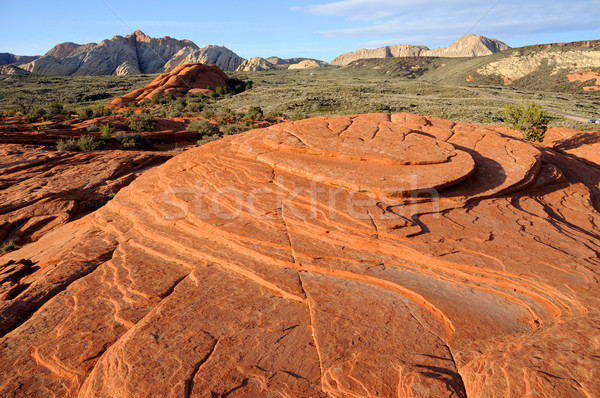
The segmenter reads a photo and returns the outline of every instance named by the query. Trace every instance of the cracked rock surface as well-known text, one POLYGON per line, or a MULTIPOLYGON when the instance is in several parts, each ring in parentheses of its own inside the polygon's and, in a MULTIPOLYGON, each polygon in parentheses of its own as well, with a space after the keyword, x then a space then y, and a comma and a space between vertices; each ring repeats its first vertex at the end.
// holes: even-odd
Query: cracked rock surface
POLYGON ((600 389, 600 307, 599 280, 600 170, 576 158, 510 137, 502 128, 475 126, 408 114, 355 116, 311 119, 272 126, 223 139, 187 152, 143 174, 98 211, 46 234, 36 242, 0 258, 0 320, 5 327, 0 342, 0 396, 121 397, 153 396, 222 397, 417 397, 594 396, 600 389))

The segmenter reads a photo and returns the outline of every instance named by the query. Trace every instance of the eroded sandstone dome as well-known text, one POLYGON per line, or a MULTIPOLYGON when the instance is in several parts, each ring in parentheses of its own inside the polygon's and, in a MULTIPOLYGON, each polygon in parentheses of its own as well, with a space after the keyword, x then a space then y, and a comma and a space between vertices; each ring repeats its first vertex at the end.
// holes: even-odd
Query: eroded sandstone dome
POLYGON ((185 153, 144 174, 100 210, 2 258, 4 274, 16 288, 3 296, 1 314, 11 325, 0 342, 0 395, 63 396, 340 397, 549 396, 586 396, 600 390, 598 379, 600 339, 598 274, 600 245, 599 170, 571 157, 504 135, 505 129, 464 124, 407 114, 358 116, 309 119, 231 136, 185 153))

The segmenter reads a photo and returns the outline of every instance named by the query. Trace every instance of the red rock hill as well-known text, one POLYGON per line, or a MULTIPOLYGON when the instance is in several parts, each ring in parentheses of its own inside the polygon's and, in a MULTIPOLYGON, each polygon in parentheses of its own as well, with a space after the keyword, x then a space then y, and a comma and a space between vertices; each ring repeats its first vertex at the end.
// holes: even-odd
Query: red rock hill
POLYGON ((504 135, 506 129, 463 124, 406 114, 357 116, 313 119, 279 125, 226 138, 185 153, 142 175, 101 209, 1 258, 3 295, 0 313, 5 334, 0 341, 0 396, 213 396, 342 397, 591 396, 600 390, 596 369, 600 369, 600 284, 599 279, 600 171, 569 156, 504 135))
POLYGON ((182 96, 188 93, 197 93, 206 94, 214 90, 218 87, 228 87, 227 81, 230 79, 221 69, 214 65, 206 65, 199 63, 189 63, 178 67, 170 72, 161 75, 145 87, 135 90, 124 96, 115 99, 107 107, 118 108, 130 102, 135 101, 139 102, 145 99, 151 100, 156 96, 165 96, 172 94, 177 97, 182 96))

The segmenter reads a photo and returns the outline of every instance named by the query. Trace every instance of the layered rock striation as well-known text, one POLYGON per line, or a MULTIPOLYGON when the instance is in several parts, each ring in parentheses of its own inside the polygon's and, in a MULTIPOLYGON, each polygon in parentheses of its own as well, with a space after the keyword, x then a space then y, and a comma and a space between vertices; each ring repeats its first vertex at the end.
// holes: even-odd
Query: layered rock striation
POLYGON ((598 278, 600 243, 597 227, 600 223, 599 170, 558 152, 513 138, 502 128, 476 126, 408 114, 374 114, 304 120, 231 136, 187 152, 144 174, 98 211, 44 236, 37 242, 0 258, 3 336, 0 342, 0 395, 5 396, 165 396, 422 397, 511 396, 592 396, 598 389, 600 325, 598 278))

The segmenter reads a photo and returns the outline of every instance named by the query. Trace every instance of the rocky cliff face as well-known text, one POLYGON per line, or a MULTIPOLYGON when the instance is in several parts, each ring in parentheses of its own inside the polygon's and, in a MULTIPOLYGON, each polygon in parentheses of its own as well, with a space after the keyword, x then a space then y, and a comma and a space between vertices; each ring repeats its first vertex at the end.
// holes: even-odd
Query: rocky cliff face
POLYGON ((563 49, 560 47, 550 47, 546 48, 540 47, 540 49, 530 53, 517 51, 509 56, 503 58, 489 63, 481 67, 477 72, 483 75, 496 75, 511 81, 517 80, 534 72, 542 67, 546 68, 548 75, 562 70, 574 73, 594 69, 600 68, 600 48, 592 49, 588 49, 583 47, 568 49, 570 48, 563 49))
POLYGON ((164 70, 168 72, 181 65, 189 63, 194 63, 213 64, 223 70, 230 71, 235 71, 244 60, 232 51, 223 46, 208 45, 210 46, 198 49, 194 49, 189 47, 184 48, 175 54, 170 61, 164 65, 164 70))
POLYGON ((442 48, 426 51, 422 54, 425 56, 446 57, 473 57, 489 55, 509 49, 510 47, 500 41, 473 34, 469 34, 460 38, 447 48, 442 48))
POLYGON ((109 40, 105 40, 98 44, 94 43, 83 45, 72 43, 65 43, 57 45, 44 56, 21 67, 34 74, 63 76, 72 75, 119 75, 145 73, 156 73, 172 69, 185 63, 194 62, 200 62, 217 65, 223 69, 234 70, 241 61, 240 57, 224 47, 210 46, 200 49, 193 42, 186 40, 179 40, 168 37, 155 39, 137 31, 127 37, 117 36, 109 40))
POLYGON ((276 67, 274 65, 263 58, 259 57, 254 57, 244 61, 241 65, 236 68, 236 71, 261 71, 273 69, 276 67))
POLYGON ((330 64, 333 65, 343 66, 360 59, 371 58, 385 58, 400 57, 423 56, 448 57, 470 57, 487 55, 505 50, 509 48, 507 45, 497 40, 488 38, 481 36, 470 34, 460 38, 449 47, 430 50, 424 46, 400 45, 383 47, 372 50, 363 49, 352 53, 347 53, 340 56, 333 60, 330 64))
POLYGON ((97 212, 45 235, 38 241, 0 258, 0 317, 4 329, 0 344, 0 395, 86 397, 115 396, 234 396, 345 397, 590 396, 600 390, 598 346, 600 339, 600 287, 598 282, 600 206, 598 169, 553 150, 512 138, 507 128, 484 127, 407 114, 376 114, 304 120, 228 137, 180 155, 141 176, 97 212))
POLYGON ((12 64, 19 65, 33 61, 39 58, 38 56, 20 56, 8 53, 0 53, 0 66, 12 64))
POLYGON ((371 58, 382 58, 401 57, 418 56, 428 49, 424 46, 400 45, 394 46, 386 46, 371 50, 367 49, 362 49, 355 52, 343 54, 339 56, 329 63, 332 65, 343 66, 360 59, 371 58))

